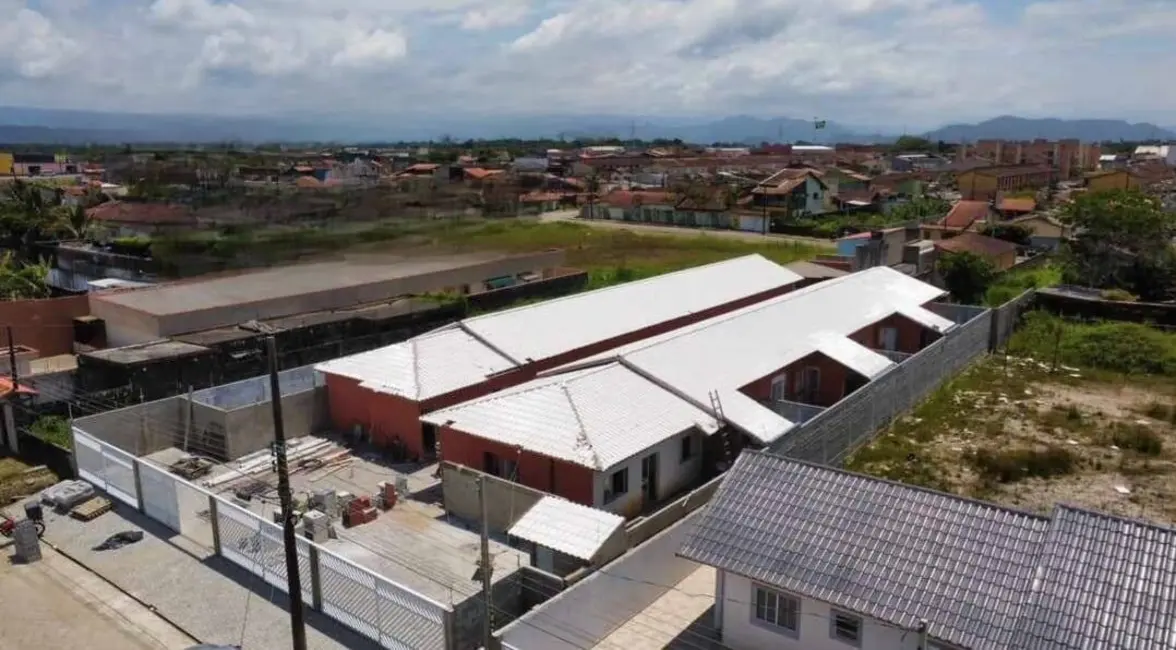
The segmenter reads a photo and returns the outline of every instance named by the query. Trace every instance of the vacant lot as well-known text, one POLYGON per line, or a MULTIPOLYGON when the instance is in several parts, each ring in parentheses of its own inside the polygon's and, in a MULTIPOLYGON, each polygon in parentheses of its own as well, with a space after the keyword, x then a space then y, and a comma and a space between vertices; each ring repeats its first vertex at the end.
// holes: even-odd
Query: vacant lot
POLYGON ((1169 523, 1176 523, 1176 384, 1168 378, 1098 374, 1096 379, 1074 368, 1062 366, 1050 373, 1050 364, 1027 358, 993 357, 974 367, 931 396, 921 407, 847 462, 851 470, 1042 512, 1061 502, 1169 523))
POLYGON ((57 482, 57 477, 51 472, 43 467, 33 467, 17 459, 8 457, 0 457, 0 508, 4 508, 13 502, 33 494, 57 482))

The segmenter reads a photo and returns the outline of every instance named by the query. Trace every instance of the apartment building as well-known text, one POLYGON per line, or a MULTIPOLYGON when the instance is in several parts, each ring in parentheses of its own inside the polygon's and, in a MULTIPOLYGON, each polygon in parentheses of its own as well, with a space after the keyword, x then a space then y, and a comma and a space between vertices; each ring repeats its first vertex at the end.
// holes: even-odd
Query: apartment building
POLYGON ((957 174, 957 185, 964 201, 994 201, 1003 193, 1042 189, 1048 187, 1055 177, 1055 169, 1046 165, 1016 165, 1012 166, 981 167, 957 174))
POLYGON ((1061 178, 1070 178, 1078 175, 1085 171, 1097 169, 1100 161, 1101 149, 1098 143, 1084 143, 1076 139, 1069 139, 1053 141, 1038 139, 1031 141, 1012 141, 996 139, 978 140, 967 152, 972 156, 988 159, 996 165, 1042 165, 1056 168, 1061 178))

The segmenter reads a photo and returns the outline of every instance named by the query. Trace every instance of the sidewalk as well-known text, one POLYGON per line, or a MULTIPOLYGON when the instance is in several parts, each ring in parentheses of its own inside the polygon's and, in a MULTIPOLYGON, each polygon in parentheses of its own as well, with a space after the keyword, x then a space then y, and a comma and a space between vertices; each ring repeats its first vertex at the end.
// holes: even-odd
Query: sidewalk
POLYGON ((100 578, 47 546, 43 546, 43 560, 29 565, 13 564, 8 557, 10 550, 0 562, 0 611, 5 612, 4 630, 0 637, 0 650, 35 648, 48 648, 98 650, 184 650, 196 641, 100 578))

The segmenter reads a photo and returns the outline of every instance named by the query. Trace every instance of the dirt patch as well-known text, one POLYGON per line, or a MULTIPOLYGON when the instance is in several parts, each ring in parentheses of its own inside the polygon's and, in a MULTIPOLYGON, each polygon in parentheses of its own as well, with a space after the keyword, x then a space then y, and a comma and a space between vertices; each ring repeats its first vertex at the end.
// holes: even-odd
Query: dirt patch
POLYGON ((1046 513, 1058 502, 1176 524, 1176 386, 1168 382, 1101 377, 1093 379, 1070 367, 1054 374, 1030 359, 991 359, 967 371, 847 462, 849 469, 1046 513))
POLYGON ((14 458, 0 458, 0 507, 6 506, 25 497, 36 493, 45 488, 55 484, 58 480, 57 476, 43 466, 30 466, 14 458))

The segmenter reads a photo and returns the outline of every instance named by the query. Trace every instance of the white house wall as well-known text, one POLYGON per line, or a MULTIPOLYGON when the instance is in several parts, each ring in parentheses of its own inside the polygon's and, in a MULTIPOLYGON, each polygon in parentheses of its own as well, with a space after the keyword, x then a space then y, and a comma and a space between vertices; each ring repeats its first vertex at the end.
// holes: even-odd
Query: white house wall
POLYGON ((825 203, 825 189, 819 181, 810 176, 806 180, 805 193, 805 211, 812 215, 821 214, 827 211, 825 203))
POLYGON ((594 497, 596 507, 624 516, 636 515, 642 508, 641 474, 642 459, 654 453, 658 454, 658 475, 657 498, 662 501, 693 485, 700 475, 703 440, 702 434, 695 430, 667 439, 658 445, 603 472, 596 472, 594 476, 594 497), (629 470, 627 494, 605 504, 604 494, 611 481, 611 475, 626 466, 629 470), (693 437, 692 448, 694 452, 689 461, 680 462, 681 439, 687 436, 693 437))
POLYGON ((863 618, 861 645, 856 646, 831 637, 831 606, 821 602, 802 598, 799 626, 799 636, 795 637, 768 629, 752 622, 754 595, 752 582, 744 577, 720 571, 724 595, 722 606, 722 643, 733 650, 918 650, 918 636, 915 632, 892 627, 868 618, 863 618))

